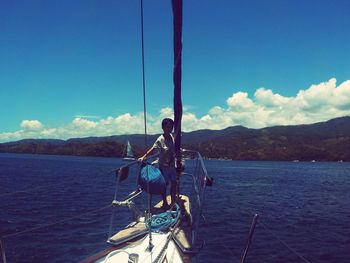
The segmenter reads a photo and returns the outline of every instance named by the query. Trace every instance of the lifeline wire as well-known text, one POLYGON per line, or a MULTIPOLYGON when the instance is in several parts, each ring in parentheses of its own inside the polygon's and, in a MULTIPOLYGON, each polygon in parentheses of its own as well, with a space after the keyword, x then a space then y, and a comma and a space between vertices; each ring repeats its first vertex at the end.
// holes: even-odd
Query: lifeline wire
POLYGON ((302 260, 307 263, 312 263, 304 257, 295 250, 288 245, 287 243, 282 240, 269 229, 263 222, 259 222, 263 227, 266 230, 274 237, 280 242, 289 250, 296 255, 302 260))
MULTIPOLYGON (((294 249, 291 247, 284 241, 272 231, 270 230, 268 226, 264 224, 260 219, 257 224, 260 225, 269 233, 278 241, 284 246, 291 252, 298 257, 303 261, 306 263, 312 263, 308 260, 294 249)), ((240 212, 242 212, 247 215, 254 214, 250 209, 246 208, 244 208, 250 212, 246 212, 245 210, 241 209, 240 208, 240 212)))

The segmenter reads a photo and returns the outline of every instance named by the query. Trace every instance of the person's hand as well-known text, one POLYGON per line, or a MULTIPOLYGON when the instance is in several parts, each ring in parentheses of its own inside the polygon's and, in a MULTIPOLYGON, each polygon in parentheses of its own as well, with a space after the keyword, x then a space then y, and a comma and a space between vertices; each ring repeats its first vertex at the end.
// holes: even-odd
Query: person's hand
POLYGON ((145 156, 143 156, 139 158, 138 159, 139 162, 143 162, 145 158, 145 156))

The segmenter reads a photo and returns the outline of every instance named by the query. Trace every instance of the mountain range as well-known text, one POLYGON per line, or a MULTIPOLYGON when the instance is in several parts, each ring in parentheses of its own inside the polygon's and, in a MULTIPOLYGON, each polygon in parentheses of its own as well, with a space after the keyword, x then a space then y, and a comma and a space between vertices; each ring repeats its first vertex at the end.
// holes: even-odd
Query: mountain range
MULTIPOLYGON (((329 121, 303 125, 276 126, 257 129, 252 129, 241 126, 235 126, 220 130, 198 130, 182 134, 182 148, 200 151, 204 158, 212 158, 242 160, 269 160, 290 161, 294 160, 305 161, 350 161, 350 116, 330 119, 329 121)), ((140 134, 120 135, 100 137, 75 138, 66 140, 48 139, 28 139, 0 144, 0 152, 13 153, 21 153, 67 155, 89 156, 122 157, 126 143, 129 139, 136 157, 141 156, 145 151, 145 136, 140 134)), ((154 142, 159 135, 147 135, 148 148, 154 142)))

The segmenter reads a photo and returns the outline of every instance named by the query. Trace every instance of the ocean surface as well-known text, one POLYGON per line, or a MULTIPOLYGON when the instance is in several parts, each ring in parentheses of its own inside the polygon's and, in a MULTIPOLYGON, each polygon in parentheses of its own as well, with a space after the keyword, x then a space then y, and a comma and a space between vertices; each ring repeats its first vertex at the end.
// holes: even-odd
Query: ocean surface
MULTIPOLYGON (((246 260, 246 262, 328 262, 346 263, 350 261, 350 163, 318 162, 270 162, 209 160, 205 162, 209 175, 215 179, 213 187, 206 188, 204 216, 199 235, 204 245, 194 262, 239 262, 241 256, 245 247, 253 216, 258 213, 258 221, 246 260)), ((102 209, 110 204, 114 196, 115 176, 112 171, 123 163, 122 159, 110 158, 9 154, 0 154, 0 233, 2 237, 2 245, 5 249, 7 262, 77 262, 107 247, 106 241, 110 222, 110 209, 102 209)))

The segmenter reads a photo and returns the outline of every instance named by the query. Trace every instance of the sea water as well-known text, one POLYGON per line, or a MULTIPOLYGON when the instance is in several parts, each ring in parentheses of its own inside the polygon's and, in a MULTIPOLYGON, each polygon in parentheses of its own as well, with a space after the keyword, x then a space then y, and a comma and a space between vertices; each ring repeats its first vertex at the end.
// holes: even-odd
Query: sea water
MULTIPOLYGON (((203 246, 199 254, 194 258, 194 262, 239 262, 247 243, 248 235, 254 215, 258 214, 258 220, 245 262, 350 262, 350 186, 350 163, 314 162, 266 162, 244 161, 219 161, 211 160, 205 162, 209 175, 214 178, 214 185, 206 189, 205 201, 203 211, 204 217, 201 224, 198 239, 203 246)), ((122 159, 110 158, 9 154, 0 154, 0 233, 8 262, 77 262, 107 247, 106 243, 111 213, 110 209, 102 209, 110 204, 114 196, 115 176, 113 170, 123 163, 122 159)))

